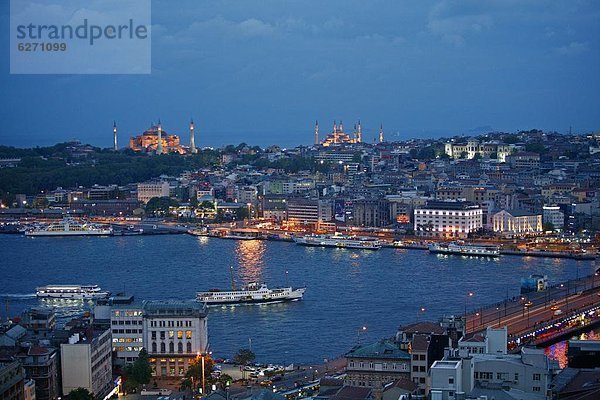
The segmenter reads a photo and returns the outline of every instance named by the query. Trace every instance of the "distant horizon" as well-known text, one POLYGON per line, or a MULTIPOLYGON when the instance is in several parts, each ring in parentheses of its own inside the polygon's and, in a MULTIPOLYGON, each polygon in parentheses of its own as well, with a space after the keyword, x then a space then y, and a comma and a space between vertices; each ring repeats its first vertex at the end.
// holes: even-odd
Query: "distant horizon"
MULTIPOLYGON (((200 148, 207 147, 218 148, 242 143, 263 148, 275 145, 285 148, 290 148, 313 145, 314 131, 287 130, 289 136, 285 136, 285 140, 278 142, 276 138, 271 140, 263 139, 256 140, 262 133, 267 137, 273 137, 283 138, 278 131, 255 131, 249 130, 233 132, 223 131, 211 131, 203 132, 198 123, 194 119, 195 129, 196 146, 200 148), (292 140, 300 136, 306 137, 306 141, 296 141, 292 144, 292 140), (228 141, 223 139, 224 135, 232 139, 228 141), (208 137, 209 141, 203 141, 208 137)), ((516 133, 535 129, 539 129, 545 132, 555 132, 567 135, 570 130, 546 129, 535 127, 511 130, 497 129, 485 126, 457 131, 438 129, 423 129, 420 134, 403 133, 407 131, 416 132, 416 129, 399 130, 387 129, 384 124, 385 142, 400 142, 415 139, 440 139, 461 136, 477 136, 492 133, 516 133)), ((101 148, 112 148, 112 120, 104 136, 83 136, 89 139, 75 136, 70 137, 67 135, 61 138, 46 134, 42 135, 33 143, 26 143, 20 140, 6 143, 0 142, 0 145, 24 149, 39 147, 47 147, 66 142, 75 141, 101 148)), ((376 143, 379 131, 379 125, 370 128, 361 121, 363 128, 363 142, 371 144, 376 143)), ((183 132, 170 130, 168 125, 161 121, 165 133, 178 135, 183 146, 189 146, 189 129, 183 132)), ((134 135, 123 134, 117 122, 119 149, 129 148, 129 138, 134 135)), ((331 131, 331 126, 319 122, 321 140, 331 131)), ((600 130, 593 130, 581 132, 571 128, 573 135, 586 135, 600 130)), ((140 135, 150 126, 150 122, 147 127, 139 131, 136 135, 140 135)), ((344 124, 346 133, 352 132, 352 128, 348 129, 348 125, 344 124)), ((34 140, 35 136, 22 135, 34 140)))

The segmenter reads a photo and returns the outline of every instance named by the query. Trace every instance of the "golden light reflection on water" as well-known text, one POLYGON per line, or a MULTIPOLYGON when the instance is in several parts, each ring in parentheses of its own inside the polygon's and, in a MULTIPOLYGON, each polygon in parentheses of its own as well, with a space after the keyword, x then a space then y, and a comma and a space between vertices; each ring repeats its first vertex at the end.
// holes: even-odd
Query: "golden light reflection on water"
MULTIPOLYGON (((552 345, 544 349, 545 354, 549 357, 558 361, 560 368, 564 368, 568 366, 568 341, 563 341, 552 345)), ((575 340, 600 340, 600 331, 589 331, 591 332, 583 333, 576 337, 575 340)))
POLYGON ((260 282, 261 278, 262 270, 264 266, 264 256, 266 248, 266 245, 264 241, 256 240, 240 240, 236 242, 235 249, 235 254, 238 265, 238 275, 244 283, 255 282, 260 282))

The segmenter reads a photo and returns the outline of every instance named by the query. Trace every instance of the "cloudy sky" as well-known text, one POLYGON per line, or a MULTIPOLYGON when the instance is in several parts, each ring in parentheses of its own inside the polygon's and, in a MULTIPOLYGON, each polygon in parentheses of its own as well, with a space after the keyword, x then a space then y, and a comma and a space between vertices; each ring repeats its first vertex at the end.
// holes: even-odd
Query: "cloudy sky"
POLYGON ((166 131, 182 135, 187 144, 187 124, 191 116, 196 121, 198 145, 211 146, 243 142, 261 145, 277 143, 286 146, 312 143, 314 121, 318 119, 323 130, 340 119, 348 129, 360 117, 368 140, 373 140, 381 122, 389 139, 470 133, 488 129, 510 131, 535 128, 567 132, 571 124, 574 132, 600 131, 600 3, 593 0, 470 0, 460 1, 328 0, 250 0, 178 1, 152 0, 152 73, 148 75, 9 75, 9 2, 0 1, 0 51, 4 54, 0 68, 0 116, 2 123, 0 143, 19 146, 45 145, 74 138, 103 147, 111 146, 112 120, 118 121, 121 145, 160 118, 166 131))

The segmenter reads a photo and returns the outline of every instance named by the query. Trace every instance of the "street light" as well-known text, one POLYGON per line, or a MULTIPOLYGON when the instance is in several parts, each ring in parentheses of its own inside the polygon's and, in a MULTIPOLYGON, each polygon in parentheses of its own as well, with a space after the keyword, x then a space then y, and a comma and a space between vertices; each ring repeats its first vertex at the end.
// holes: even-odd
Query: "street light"
POLYGON ((467 296, 465 297, 464 310, 464 332, 466 335, 468 326, 467 325, 467 302, 469 299, 470 298, 474 296, 474 293, 472 292, 468 292, 467 296))
POLYGON ((367 328, 366 326, 363 326, 357 330, 357 344, 360 345, 360 342, 361 336, 360 336, 362 332, 366 332, 367 328))
POLYGON ((417 313, 416 323, 417 322, 419 321, 419 318, 420 314, 425 312, 426 310, 426 308, 424 307, 420 307, 420 308, 417 313))

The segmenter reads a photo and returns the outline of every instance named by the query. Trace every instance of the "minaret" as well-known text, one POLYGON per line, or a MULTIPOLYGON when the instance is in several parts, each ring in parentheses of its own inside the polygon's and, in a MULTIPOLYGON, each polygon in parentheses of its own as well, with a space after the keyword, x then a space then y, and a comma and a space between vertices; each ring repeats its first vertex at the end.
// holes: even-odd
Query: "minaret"
POLYGON ((318 119, 315 124, 315 145, 318 145, 319 143, 319 130, 318 119))
POLYGON ((357 139, 357 141, 360 143, 362 140, 362 132, 361 123, 359 119, 358 121, 357 139))
POLYGON ((162 129, 160 119, 159 119, 157 128, 158 134, 158 139, 156 153, 157 154, 159 155, 163 153, 162 136, 162 129))
POLYGON ((353 135, 354 143, 358 142, 357 141, 357 126, 355 122, 353 129, 353 135))
POLYGON ((343 133, 344 132, 343 125, 342 121, 340 121, 339 130, 340 133, 343 133))
POLYGON ((198 152, 198 151, 196 148, 195 143, 194 124, 193 119, 191 119, 190 124, 190 152, 194 154, 198 152))
POLYGON ((116 121, 113 121, 113 149, 114 151, 118 151, 117 138, 117 130, 116 121))
POLYGON ((380 127, 379 138, 379 143, 383 143, 384 141, 384 136, 383 127, 381 123, 380 127))
POLYGON ((338 130, 336 121, 334 119, 333 130, 333 134, 334 144, 337 143, 337 134, 338 130))

